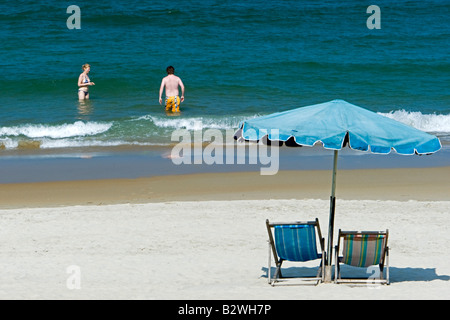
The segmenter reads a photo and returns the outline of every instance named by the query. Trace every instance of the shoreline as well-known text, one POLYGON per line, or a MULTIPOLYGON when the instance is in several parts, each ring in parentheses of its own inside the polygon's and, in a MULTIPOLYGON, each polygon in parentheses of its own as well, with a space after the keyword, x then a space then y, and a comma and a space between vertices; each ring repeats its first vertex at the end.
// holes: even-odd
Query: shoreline
MULTIPOLYGON (((168 175, 129 179, 104 179, 0 184, 0 194, 2 194, 1 209, 87 205, 101 205, 135 203, 155 203, 181 201, 215 201, 281 199, 329 199, 331 187, 331 170, 284 170, 272 176, 262 176, 257 172, 223 172, 168 175)), ((450 179, 450 166, 446 167, 424 168, 360 169, 349 170, 339 169, 337 173, 336 198, 345 200, 450 201, 450 179)))
MULTIPOLYGON (((333 162, 333 151, 325 150, 321 145, 313 147, 293 148, 279 148, 279 155, 251 154, 249 150, 244 147, 239 150, 231 148, 232 156, 228 158, 228 150, 219 158, 214 158, 214 164, 206 163, 206 158, 201 159, 201 163, 197 163, 197 150, 193 150, 189 163, 171 156, 172 149, 168 147, 124 148, 103 148, 59 150, 32 152, 0 152, 0 184, 62 181, 147 178, 161 176, 215 173, 259 172, 271 168, 270 172, 297 171, 331 170, 333 162)), ((339 152, 338 170, 361 170, 415 168, 436 168, 449 166, 450 148, 444 148, 435 154, 424 156, 407 156, 399 155, 394 152, 386 155, 380 155, 351 150, 345 148, 339 152)), ((211 148, 202 150, 205 157, 211 152, 211 148)))

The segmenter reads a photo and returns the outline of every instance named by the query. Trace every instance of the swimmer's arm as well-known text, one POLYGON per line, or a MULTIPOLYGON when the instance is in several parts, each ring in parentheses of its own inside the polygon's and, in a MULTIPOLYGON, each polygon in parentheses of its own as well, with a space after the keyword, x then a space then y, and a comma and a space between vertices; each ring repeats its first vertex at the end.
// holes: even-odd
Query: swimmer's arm
POLYGON ((181 88, 181 102, 185 101, 184 100, 184 96, 185 88, 183 83, 181 79, 179 79, 179 85, 181 88))
POLYGON ((164 89, 165 83, 165 77, 161 82, 161 84, 159 92, 159 103, 162 104, 162 94, 164 89))
POLYGON ((86 86, 86 84, 82 83, 83 79, 82 81, 83 77, 82 73, 79 77, 78 82, 78 86, 81 87, 86 86))

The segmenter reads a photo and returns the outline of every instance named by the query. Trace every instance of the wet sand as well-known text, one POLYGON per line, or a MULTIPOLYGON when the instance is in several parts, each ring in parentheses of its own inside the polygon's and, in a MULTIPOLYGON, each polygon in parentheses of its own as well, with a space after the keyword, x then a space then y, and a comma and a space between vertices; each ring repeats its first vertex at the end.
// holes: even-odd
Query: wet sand
MULTIPOLYGON (((2 197, 0 208, 43 207, 81 205, 91 205, 177 201, 281 199, 328 199, 331 191, 331 172, 327 170, 314 170, 310 171, 283 171, 271 176, 262 176, 257 172, 237 172, 192 174, 130 179, 113 179, 6 184, 0 184, 0 193, 2 197)), ((336 198, 340 199, 357 200, 416 200, 421 201, 450 200, 450 167, 434 168, 375 169, 369 170, 339 170, 337 176, 336 198)))

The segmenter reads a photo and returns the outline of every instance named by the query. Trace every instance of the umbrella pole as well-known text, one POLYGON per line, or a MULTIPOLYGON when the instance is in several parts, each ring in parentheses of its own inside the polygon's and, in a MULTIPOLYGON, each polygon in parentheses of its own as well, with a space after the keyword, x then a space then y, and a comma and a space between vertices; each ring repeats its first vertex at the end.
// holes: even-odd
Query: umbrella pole
POLYGON ((334 226, 335 208, 335 199, 336 180, 337 166, 338 150, 335 150, 334 153, 333 174, 332 175, 332 187, 330 199, 330 209, 329 220, 328 237, 327 256, 325 270, 325 282, 331 282, 332 264, 332 259, 333 237, 334 226))

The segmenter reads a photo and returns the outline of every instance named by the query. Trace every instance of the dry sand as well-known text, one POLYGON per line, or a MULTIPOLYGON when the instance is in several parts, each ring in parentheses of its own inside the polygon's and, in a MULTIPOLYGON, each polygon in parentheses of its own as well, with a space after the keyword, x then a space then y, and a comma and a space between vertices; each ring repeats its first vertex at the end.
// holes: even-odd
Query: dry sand
MULTIPOLYGON (((335 228, 346 230, 389 230, 391 285, 374 287, 322 284, 315 286, 270 287, 266 282, 268 252, 265 220, 312 220, 318 217, 325 238, 327 234, 331 172, 327 171, 302 171, 282 172, 272 177, 260 176, 256 173, 233 173, 159 177, 130 180, 113 180, 1 185, 0 236, 0 299, 448 299, 450 295, 450 260, 448 246, 450 223, 450 167, 419 169, 343 170, 338 172, 335 228)), ((314 273, 318 262, 303 265, 285 265, 292 271, 314 273)))

